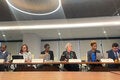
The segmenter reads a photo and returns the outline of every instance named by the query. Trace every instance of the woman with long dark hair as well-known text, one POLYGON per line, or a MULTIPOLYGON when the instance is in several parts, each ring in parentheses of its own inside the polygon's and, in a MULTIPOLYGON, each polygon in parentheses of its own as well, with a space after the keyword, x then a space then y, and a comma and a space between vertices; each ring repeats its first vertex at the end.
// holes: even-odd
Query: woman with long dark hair
POLYGON ((32 58, 31 52, 28 50, 28 46, 25 44, 24 43, 21 47, 21 49, 19 55, 23 55, 23 56, 25 60, 25 62, 30 62, 32 58))

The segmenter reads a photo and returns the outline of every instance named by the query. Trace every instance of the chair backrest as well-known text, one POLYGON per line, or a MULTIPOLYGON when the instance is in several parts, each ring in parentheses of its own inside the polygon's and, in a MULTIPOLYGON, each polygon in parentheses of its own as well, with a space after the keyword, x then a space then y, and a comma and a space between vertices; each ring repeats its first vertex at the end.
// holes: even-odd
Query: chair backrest
POLYGON ((34 54, 32 54, 32 59, 34 59, 34 54))

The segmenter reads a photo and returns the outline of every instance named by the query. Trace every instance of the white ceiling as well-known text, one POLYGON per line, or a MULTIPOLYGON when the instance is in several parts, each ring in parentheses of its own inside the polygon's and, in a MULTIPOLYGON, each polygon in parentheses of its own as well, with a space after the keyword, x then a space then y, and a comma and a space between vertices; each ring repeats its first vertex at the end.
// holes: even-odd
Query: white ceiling
POLYGON ((25 33, 34 33, 39 35, 41 39, 58 39, 63 38, 61 39, 65 38, 63 39, 72 38, 94 38, 98 37, 96 38, 103 37, 120 37, 120 28, 108 27, 110 28, 106 27, 108 28, 82 28, 66 29, 51 29, 35 30, 24 30, 20 31, 22 30, 6 31, 1 31, 0 34, 1 32, 0 38, 1 40, 5 40, 5 38, 1 35, 4 34, 6 35, 6 40, 20 40, 22 39, 22 35, 25 33), (59 31, 61 34, 61 36, 58 35, 59 31), (106 34, 103 33, 105 29, 106 33, 107 32, 106 34))
POLYGON ((41 39, 60 39, 61 37, 61 39, 65 38, 63 39, 74 38, 94 38, 98 37, 96 38, 103 37, 120 37, 120 24, 113 24, 112 26, 111 20, 112 21, 118 20, 118 23, 120 22, 120 17, 114 17, 110 18, 96 18, 82 19, 78 19, 66 20, 68 21, 64 20, 55 20, 51 21, 53 20, 47 21, 49 20, 45 21, 26 21, 26 24, 25 21, 21 22, 1 22, 0 25, 1 28, 8 26, 12 28, 12 27, 22 25, 26 26, 27 24, 28 28, 29 28, 29 26, 35 27, 33 26, 36 25, 46 24, 45 23, 48 25, 51 24, 61 24, 66 23, 66 22, 70 24, 73 23, 73 24, 80 23, 80 24, 87 23, 94 23, 98 22, 96 23, 102 22, 110 22, 110 24, 104 25, 104 23, 101 26, 96 24, 96 27, 95 25, 93 26, 88 25, 84 27, 82 26, 78 27, 74 26, 70 27, 69 26, 65 28, 64 29, 61 25, 62 28, 56 26, 56 28, 41 29, 22 29, 18 28, 17 30, 17 28, 13 30, 9 28, 9 29, 4 30, 0 29, 1 30, 0 33, 0 40, 21 40, 24 33, 33 33, 39 35, 41 39), (5 34, 6 36, 4 37, 1 35, 5 34), (106 31, 106 34, 102 32, 106 31), (61 35, 58 35, 58 33, 61 33, 61 35))

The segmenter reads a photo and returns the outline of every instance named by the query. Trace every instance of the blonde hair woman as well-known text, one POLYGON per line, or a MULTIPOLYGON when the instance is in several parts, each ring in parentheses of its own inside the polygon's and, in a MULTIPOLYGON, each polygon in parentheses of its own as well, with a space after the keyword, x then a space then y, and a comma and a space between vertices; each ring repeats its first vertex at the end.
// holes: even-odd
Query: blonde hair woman
MULTIPOLYGON (((68 61, 70 59, 77 59, 76 53, 73 51, 72 50, 72 44, 71 43, 67 43, 65 47, 66 50, 62 52, 64 53, 61 55, 60 61, 68 61)), ((77 64, 65 64, 64 67, 66 70, 71 71, 78 71, 79 69, 79 65, 77 64)))

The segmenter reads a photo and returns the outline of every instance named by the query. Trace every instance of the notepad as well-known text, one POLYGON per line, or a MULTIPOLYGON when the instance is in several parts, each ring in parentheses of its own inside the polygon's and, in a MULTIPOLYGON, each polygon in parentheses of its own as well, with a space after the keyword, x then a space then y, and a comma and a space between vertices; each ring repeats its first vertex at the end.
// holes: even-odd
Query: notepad
POLYGON ((38 63, 43 62, 43 59, 32 59, 32 63, 38 63))
POLYGON ((81 59, 69 59, 69 62, 81 62, 81 59))
POLYGON ((102 59, 99 61, 104 62, 114 62, 114 60, 112 59, 102 59))
POLYGON ((15 59, 14 58, 13 63, 24 63, 26 61, 23 59, 15 59))
POLYGON ((0 63, 3 63, 4 61, 4 59, 0 59, 0 63))

